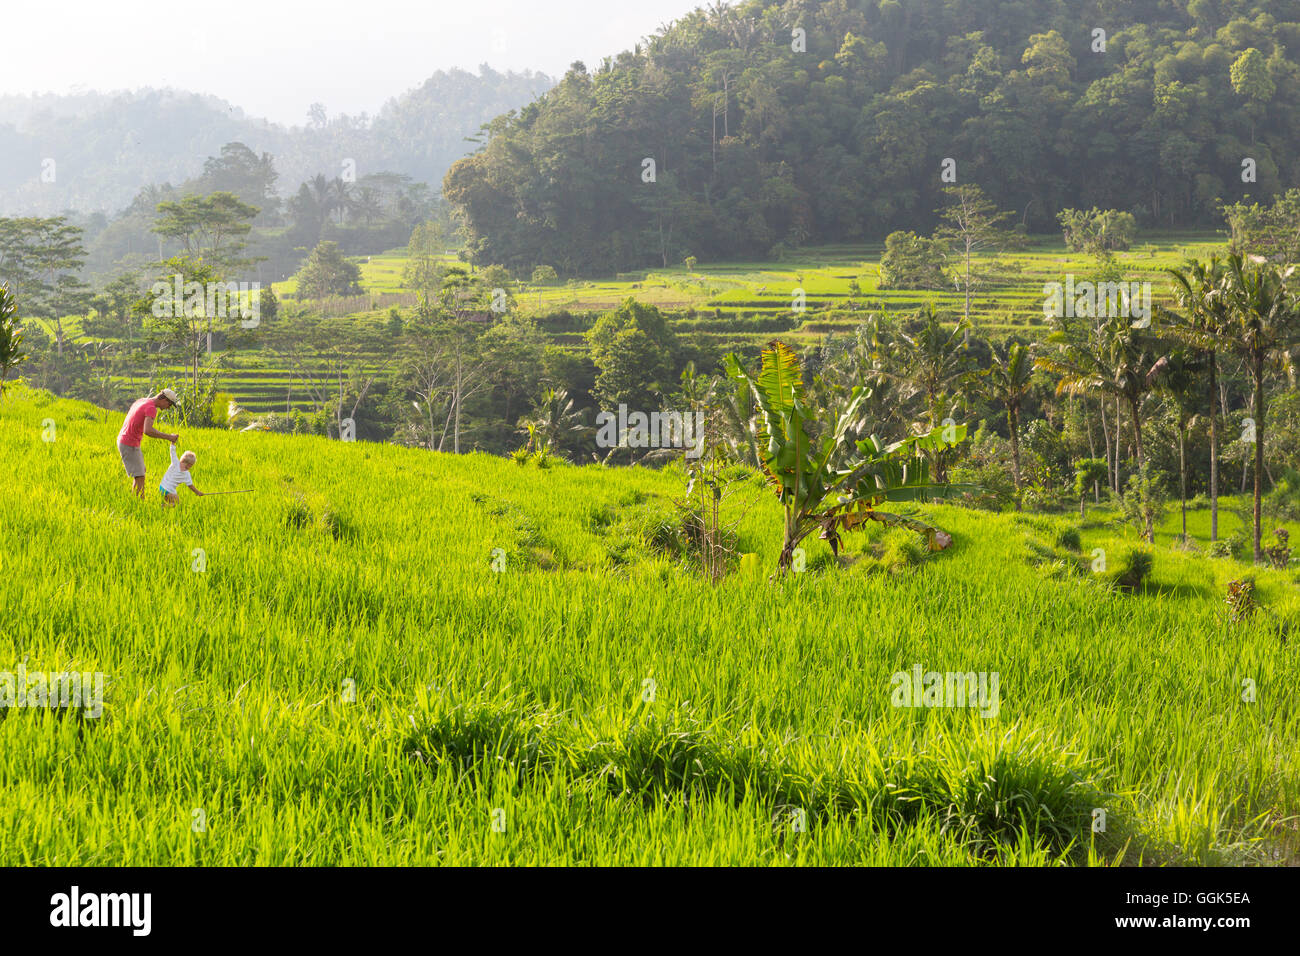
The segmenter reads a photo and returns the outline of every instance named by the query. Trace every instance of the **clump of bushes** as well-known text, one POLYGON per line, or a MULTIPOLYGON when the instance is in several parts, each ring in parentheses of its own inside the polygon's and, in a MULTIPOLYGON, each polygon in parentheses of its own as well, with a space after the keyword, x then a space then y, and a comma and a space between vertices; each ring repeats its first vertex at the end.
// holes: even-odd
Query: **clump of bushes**
POLYGON ((286 528, 298 530, 315 530, 335 540, 354 539, 358 533, 358 528, 346 513, 319 495, 309 495, 294 491, 290 495, 284 513, 284 524, 286 528))
POLYGON ((514 463, 522 467, 530 463, 543 470, 548 469, 551 465, 554 457, 547 450, 529 451, 527 447, 522 447, 510 452, 509 457, 514 463))
POLYGON ((1224 558, 1239 559, 1245 546, 1245 538, 1239 531, 1225 538, 1221 538, 1208 546, 1207 552, 1209 556, 1217 558, 1224 558))
POLYGON ((1120 591, 1133 592, 1139 589, 1150 575, 1154 566, 1154 558, 1151 552, 1143 548, 1133 548, 1127 551, 1111 579, 1112 585, 1120 591))
POLYGON ((1254 578, 1249 576, 1238 580, 1231 581, 1228 586, 1226 601, 1230 620, 1235 624, 1248 620, 1259 609, 1259 605, 1255 597, 1256 585, 1254 578))
POLYGON ((1288 467, 1275 483, 1272 489, 1264 498, 1262 505, 1264 512, 1276 520, 1300 521, 1300 472, 1288 467))
POLYGON ((1077 528, 1069 527, 1063 529, 1058 533, 1055 543, 1057 547, 1076 552, 1080 551, 1082 547, 1082 543, 1080 533, 1077 528))
POLYGON ((1129 478, 1124 492, 1120 497, 1120 507, 1125 520, 1138 529, 1148 543, 1154 541, 1154 530, 1164 513, 1169 497, 1163 482, 1147 461, 1137 473, 1129 478))
MULTIPOLYGON (((255 430, 286 434, 306 434, 327 435, 330 418, 327 412, 307 413, 296 409, 288 413, 270 412, 259 415, 248 424, 255 430)), ((238 418, 234 424, 242 428, 238 418)))
POLYGON ((924 562, 931 554, 926 537, 911 529, 903 527, 886 528, 882 525, 878 526, 869 525, 863 529, 867 534, 863 567, 869 572, 886 572, 892 574, 900 574, 924 562))
POLYGON ((1266 543, 1264 551, 1272 567, 1281 570, 1285 569, 1289 566, 1291 559, 1291 549, 1289 545, 1289 533, 1283 528, 1277 528, 1271 541, 1266 543))

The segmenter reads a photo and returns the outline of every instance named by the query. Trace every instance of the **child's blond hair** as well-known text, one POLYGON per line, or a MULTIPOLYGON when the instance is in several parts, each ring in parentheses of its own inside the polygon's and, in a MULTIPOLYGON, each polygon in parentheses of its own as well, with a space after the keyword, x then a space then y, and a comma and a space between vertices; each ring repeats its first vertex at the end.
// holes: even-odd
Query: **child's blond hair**
POLYGON ((192 469, 197 460, 196 454, 192 451, 187 450, 180 456, 179 461, 182 463, 188 463, 192 469))

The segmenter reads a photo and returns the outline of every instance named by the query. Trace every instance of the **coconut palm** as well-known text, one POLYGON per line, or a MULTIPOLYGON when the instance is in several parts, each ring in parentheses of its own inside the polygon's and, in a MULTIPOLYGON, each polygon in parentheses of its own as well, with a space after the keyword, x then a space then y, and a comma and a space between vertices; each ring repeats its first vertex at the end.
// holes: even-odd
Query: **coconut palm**
POLYGON ((1202 352, 1207 372, 1207 394, 1210 446, 1210 469, 1211 541, 1218 541, 1218 489, 1219 467, 1218 401, 1218 352, 1228 325, 1228 303, 1222 287, 1227 266, 1214 254, 1206 264, 1194 259, 1189 260, 1185 270, 1167 269, 1173 280, 1173 293, 1182 313, 1164 310, 1164 314, 1173 320, 1167 324, 1172 335, 1202 352))
POLYGON ((584 424, 582 411, 574 409, 574 401, 565 389, 549 388, 543 392, 535 408, 533 416, 520 422, 521 430, 526 430, 529 435, 528 451, 559 454, 566 438, 571 439, 577 438, 589 430, 584 424))
POLYGON ((1031 388, 1034 368, 1032 346, 1028 347, 1019 342, 1011 342, 1003 353, 993 350, 993 362, 987 371, 989 395, 1006 408, 1013 461, 1013 475, 1016 492, 1016 510, 1021 510, 1022 475, 1019 436, 1020 410, 1031 388))
POLYGON ((1057 319, 1058 326, 1048 340, 1058 345, 1058 351, 1039 356, 1034 364, 1059 376, 1057 394, 1099 391, 1111 395, 1128 405, 1134 429, 1134 445, 1139 469, 1145 460, 1142 429, 1142 404, 1152 388, 1151 372, 1158 360, 1156 342, 1148 333, 1133 327, 1128 317, 1097 318, 1091 327, 1072 326, 1064 319, 1057 319))
POLYGON ((1253 537, 1254 561, 1262 561, 1261 528, 1265 440, 1265 371, 1269 364, 1280 360, 1294 380, 1296 350, 1300 347, 1300 298, 1296 289, 1288 284, 1296 270, 1296 265, 1282 270, 1259 257, 1246 258, 1236 253, 1229 255, 1221 292, 1229 304, 1229 319, 1223 342, 1245 360, 1254 385, 1254 482, 1253 537))
POLYGON ((900 331, 895 338, 899 371, 895 374, 923 398, 928 430, 937 427, 945 416, 955 410, 973 379, 969 353, 965 348, 967 324, 963 319, 951 330, 945 328, 931 303, 915 315, 921 324, 911 331, 900 331))
POLYGON ((1197 350, 1178 347, 1157 362, 1150 377, 1166 400, 1166 405, 1172 416, 1178 440, 1180 480, 1181 540, 1187 542, 1187 487, 1186 436, 1203 398, 1202 387, 1202 374, 1206 357, 1197 350))

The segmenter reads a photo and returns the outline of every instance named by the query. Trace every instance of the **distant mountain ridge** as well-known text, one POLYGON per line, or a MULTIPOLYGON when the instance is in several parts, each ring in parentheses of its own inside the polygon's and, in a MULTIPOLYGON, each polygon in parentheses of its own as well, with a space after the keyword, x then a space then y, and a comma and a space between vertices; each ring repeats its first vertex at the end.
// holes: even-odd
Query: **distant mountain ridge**
POLYGON ((381 171, 404 173, 437 189, 447 168, 476 147, 465 139, 494 117, 523 107, 555 84, 551 77, 532 71, 499 73, 483 64, 477 74, 458 69, 437 72, 419 86, 389 100, 374 117, 342 114, 302 126, 285 126, 247 115, 242 108, 215 96, 171 89, 0 96, 0 216, 51 214, 65 210, 111 214, 127 207, 143 187, 170 182, 175 185, 202 173, 204 161, 230 142, 241 142, 257 153, 271 153, 279 176, 277 191, 286 197, 302 182, 318 173, 337 177, 350 159, 358 176, 381 171))

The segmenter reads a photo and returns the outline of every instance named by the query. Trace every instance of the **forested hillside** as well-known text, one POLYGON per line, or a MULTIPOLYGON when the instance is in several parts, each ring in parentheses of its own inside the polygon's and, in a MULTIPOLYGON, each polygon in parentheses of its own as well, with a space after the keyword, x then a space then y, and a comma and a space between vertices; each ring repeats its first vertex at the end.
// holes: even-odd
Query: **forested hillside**
POLYGON ((1267 197, 1298 181, 1300 169, 1300 3, 1290 0, 919 0, 755 0, 698 10, 593 70, 576 63, 551 92, 516 115, 497 118, 490 143, 449 170, 443 190, 466 218, 470 250, 477 261, 522 269, 543 263, 569 273, 675 263, 692 254, 702 261, 776 255, 793 245, 881 238, 894 228, 921 228, 932 222, 944 185, 975 182, 1029 231, 1054 229, 1058 210, 1094 206, 1131 211, 1141 226, 1219 226, 1218 202, 1267 197))
POLYGON ((497 73, 484 65, 477 75, 462 70, 438 71, 417 88, 388 101, 376 116, 328 115, 327 104, 303 117, 305 125, 288 128, 244 115, 242 110, 215 97, 172 90, 0 97, 0 193, 0 215, 62 212, 115 212, 128 207, 144 185, 179 184, 202 174, 206 157, 216 155, 226 143, 242 142, 255 153, 271 153, 281 188, 288 194, 314 175, 338 176, 343 158, 354 160, 358 175, 381 172, 409 175, 417 181, 436 183, 450 165, 473 147, 467 141, 490 118, 521 106, 552 85, 550 78, 536 73, 497 73), (48 160, 54 160, 52 174, 41 178, 48 160))

